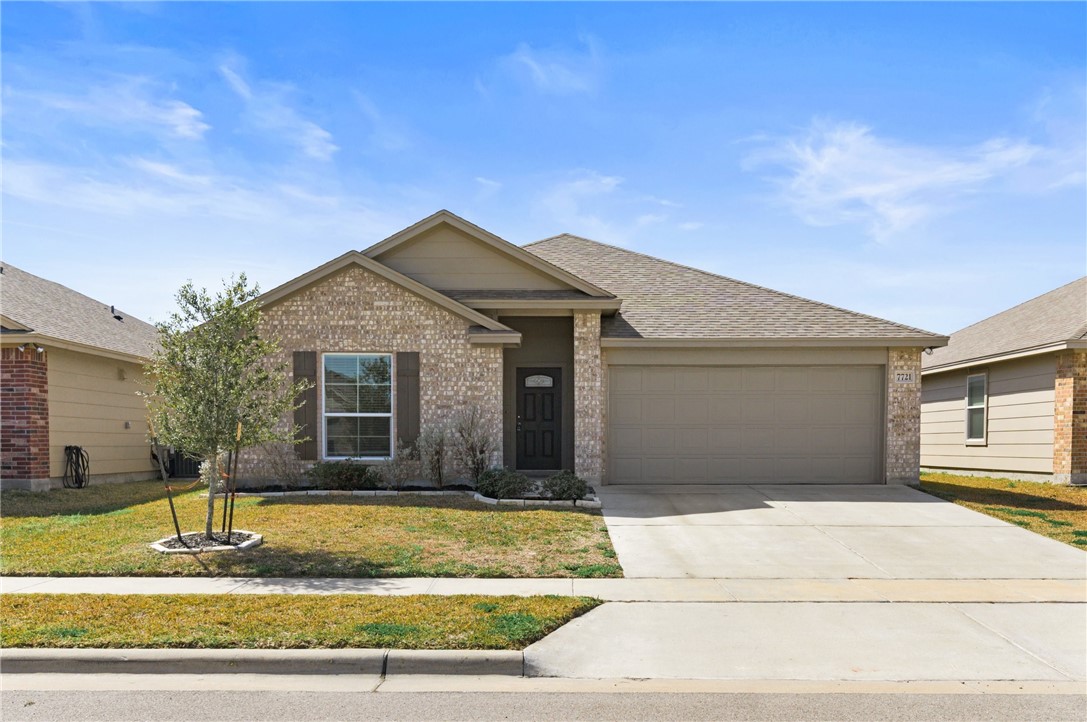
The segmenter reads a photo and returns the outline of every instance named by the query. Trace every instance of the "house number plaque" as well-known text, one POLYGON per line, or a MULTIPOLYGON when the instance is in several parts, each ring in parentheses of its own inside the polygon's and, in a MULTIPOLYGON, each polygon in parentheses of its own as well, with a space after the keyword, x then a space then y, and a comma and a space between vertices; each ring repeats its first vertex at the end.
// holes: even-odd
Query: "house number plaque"
POLYGON ((553 387, 553 378, 546 375, 533 375, 526 377, 524 383, 526 388, 548 388, 553 387))
POLYGON ((911 371, 912 372, 895 372, 895 382, 903 384, 908 383, 915 383, 915 373, 911 371))

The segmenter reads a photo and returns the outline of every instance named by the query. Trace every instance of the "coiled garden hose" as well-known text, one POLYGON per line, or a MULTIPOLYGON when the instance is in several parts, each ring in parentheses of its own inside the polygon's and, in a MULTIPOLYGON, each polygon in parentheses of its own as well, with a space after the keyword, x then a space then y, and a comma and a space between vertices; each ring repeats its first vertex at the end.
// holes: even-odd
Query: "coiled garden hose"
POLYGON ((65 446, 65 469, 63 479, 63 486, 70 489, 85 488, 89 481, 89 456, 83 448, 78 446, 65 446))

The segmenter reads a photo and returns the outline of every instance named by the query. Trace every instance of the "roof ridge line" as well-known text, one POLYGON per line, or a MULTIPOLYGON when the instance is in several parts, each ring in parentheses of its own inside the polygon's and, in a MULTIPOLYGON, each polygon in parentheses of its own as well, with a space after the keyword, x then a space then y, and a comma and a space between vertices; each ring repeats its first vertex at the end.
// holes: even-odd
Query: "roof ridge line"
MULTIPOLYGON (((957 330, 951 333, 957 334, 961 333, 977 326, 1029 304, 1051 294, 1053 294, 1075 284, 1082 282, 1087 278, 1087 276, 1083 276, 1063 285, 1045 292, 1023 301, 1013 306, 1000 311, 957 330)), ((1087 323, 1081 328, 1083 333, 1087 333, 1087 323)))
POLYGON ((859 317, 890 324, 904 329, 937 337, 942 335, 937 333, 867 314, 839 307, 823 302, 796 295, 715 273, 667 259, 657 257, 644 253, 568 233, 558 235, 532 242, 526 246, 533 245, 566 237, 578 239, 616 250, 645 258, 718 279, 726 280, 749 287, 769 292, 781 296, 813 304, 859 317))
MULTIPOLYGON (((153 328, 157 328, 154 324, 124 310, 116 307, 112 305, 108 307, 101 301, 77 290, 63 284, 30 272, 7 261, 0 260, 0 266, 7 268, 11 268, 21 273, 25 274, 45 283, 58 287, 69 293, 77 295, 87 300, 100 305, 104 309, 109 308, 113 308, 118 312, 123 312, 126 318, 130 318, 153 328)), ((0 273, 0 279, 4 274, 0 273)), ((19 319, 11 318, 16 321, 19 319)))

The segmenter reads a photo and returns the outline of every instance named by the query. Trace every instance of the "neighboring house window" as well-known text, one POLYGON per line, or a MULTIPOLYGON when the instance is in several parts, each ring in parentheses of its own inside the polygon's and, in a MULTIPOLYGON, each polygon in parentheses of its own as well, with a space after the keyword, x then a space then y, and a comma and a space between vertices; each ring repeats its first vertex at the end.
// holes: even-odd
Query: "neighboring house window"
POLYGON ((387 354, 323 354, 323 403, 325 458, 385 459, 392 456, 392 356, 387 354))
POLYGON ((985 443, 986 439, 987 393, 987 376, 983 374, 967 376, 966 415, 966 443, 985 443))

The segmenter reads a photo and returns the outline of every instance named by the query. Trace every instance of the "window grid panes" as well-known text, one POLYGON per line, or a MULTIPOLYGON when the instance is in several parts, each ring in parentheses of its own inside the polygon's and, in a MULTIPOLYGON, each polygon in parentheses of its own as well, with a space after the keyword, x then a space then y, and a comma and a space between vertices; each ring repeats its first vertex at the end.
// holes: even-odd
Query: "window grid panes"
POLYGON ((984 441, 986 437, 986 378, 984 374, 968 376, 967 383, 966 414, 966 441, 984 441))
POLYGON ((376 354, 328 354, 323 357, 325 444, 325 458, 385 458, 391 456, 392 359, 390 355, 376 354))

